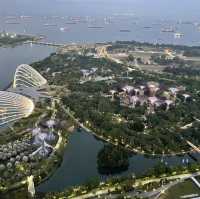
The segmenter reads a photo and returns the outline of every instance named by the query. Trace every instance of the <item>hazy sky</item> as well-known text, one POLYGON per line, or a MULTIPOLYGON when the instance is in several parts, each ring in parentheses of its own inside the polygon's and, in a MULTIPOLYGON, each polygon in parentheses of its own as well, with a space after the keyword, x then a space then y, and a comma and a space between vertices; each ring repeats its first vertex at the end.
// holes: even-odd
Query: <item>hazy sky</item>
POLYGON ((134 12, 136 15, 143 16, 173 18, 196 19, 200 19, 200 0, 0 0, 0 15, 12 15, 16 14, 35 15, 110 15, 114 13, 134 12))

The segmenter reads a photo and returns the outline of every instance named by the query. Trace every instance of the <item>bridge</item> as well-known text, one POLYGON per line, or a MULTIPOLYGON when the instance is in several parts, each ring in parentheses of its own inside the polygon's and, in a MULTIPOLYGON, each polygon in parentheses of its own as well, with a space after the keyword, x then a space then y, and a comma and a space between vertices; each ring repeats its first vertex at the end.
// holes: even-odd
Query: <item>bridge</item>
POLYGON ((41 45, 48 46, 59 47, 63 47, 66 45, 64 44, 55 43, 51 42, 47 42, 35 41, 27 41, 23 43, 26 44, 32 44, 41 45))

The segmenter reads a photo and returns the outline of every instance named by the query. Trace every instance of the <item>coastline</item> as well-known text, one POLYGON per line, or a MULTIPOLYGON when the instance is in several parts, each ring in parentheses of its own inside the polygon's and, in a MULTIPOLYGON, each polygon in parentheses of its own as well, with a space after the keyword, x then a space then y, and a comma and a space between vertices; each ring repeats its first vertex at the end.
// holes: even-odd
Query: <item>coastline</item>
POLYGON ((12 80, 6 87, 2 89, 2 91, 6 91, 7 90, 12 86, 13 82, 12 80))

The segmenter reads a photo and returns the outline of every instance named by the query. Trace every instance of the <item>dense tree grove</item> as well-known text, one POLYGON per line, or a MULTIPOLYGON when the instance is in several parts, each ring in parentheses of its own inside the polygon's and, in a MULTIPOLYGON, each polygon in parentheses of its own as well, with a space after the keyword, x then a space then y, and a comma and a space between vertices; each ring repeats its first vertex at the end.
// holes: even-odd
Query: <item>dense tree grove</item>
POLYGON ((157 114, 150 114, 145 122, 141 117, 144 113, 146 107, 136 107, 134 110, 130 108, 126 107, 121 107, 119 101, 112 102, 107 98, 105 98, 100 95, 100 91, 107 90, 107 86, 102 83, 95 83, 96 86, 95 95, 93 91, 94 84, 90 83, 85 87, 84 85, 83 88, 79 84, 79 89, 83 92, 76 92, 67 97, 63 98, 63 102, 68 106, 75 112, 75 116, 80 119, 81 122, 90 121, 91 127, 94 131, 100 134, 107 136, 109 135, 115 138, 120 140, 124 139, 133 146, 139 146, 147 151, 151 152, 153 150, 158 153, 162 153, 163 150, 167 150, 167 148, 174 151, 179 151, 182 149, 187 149, 187 146, 179 139, 179 135, 175 133, 178 127, 176 123, 180 123, 183 125, 193 121, 194 117, 198 117, 199 113, 199 109, 198 108, 200 104, 199 100, 194 102, 186 103, 181 103, 177 104, 176 108, 172 108, 167 112, 161 109, 157 110, 157 114), (126 122, 119 123, 113 119, 113 114, 120 115, 126 122), (144 129, 144 124, 152 127, 146 131, 146 134, 143 133, 144 129), (103 89, 96 89, 100 86, 103 89))
POLYGON ((129 156, 127 152, 124 151, 120 148, 114 147, 110 145, 105 145, 103 149, 98 153, 98 162, 97 160, 98 165, 98 169, 101 174, 105 174, 118 173, 121 171, 127 170, 129 165, 129 159, 128 161, 129 156))
MULTIPOLYGON (((187 135, 180 127, 192 122, 200 116, 200 93, 199 95, 200 85, 199 80, 193 78, 194 71, 185 68, 185 66, 180 69, 166 68, 167 73, 158 74, 154 73, 147 73, 136 70, 128 73, 130 78, 123 78, 126 74, 126 69, 123 65, 104 59, 97 59, 91 56, 85 56, 72 53, 64 54, 53 54, 41 62, 38 62, 32 65, 40 70, 50 83, 63 86, 71 92, 63 90, 62 99, 63 104, 74 112, 75 117, 79 119, 79 121, 87 126, 97 134, 113 140, 117 140, 121 145, 128 145, 139 150, 143 150, 148 153, 164 153, 179 152, 183 150, 189 150, 189 148, 183 139, 181 139, 180 134, 187 135), (114 88, 119 90, 124 85, 139 85, 149 81, 154 81, 159 82, 162 87, 169 87, 182 86, 186 88, 186 92, 194 99, 186 102, 182 96, 177 95, 176 106, 171 108, 167 111, 162 108, 156 108, 156 114, 145 115, 147 108, 146 106, 136 106, 134 109, 129 107, 121 106, 119 98, 115 97, 113 102, 110 97, 106 97, 110 90, 114 88), (87 81, 81 85, 80 78, 82 78, 81 69, 90 69, 93 67, 97 68, 96 75, 101 77, 112 76, 113 81, 87 81), (183 70, 180 72, 176 72, 176 70, 183 70), (51 69, 47 72, 47 68, 51 69), (186 78, 184 74, 188 74, 186 78)), ((199 144, 200 140, 200 135, 188 133, 187 139, 199 144)), ((133 42, 118 42, 112 46, 117 48, 122 45, 140 45, 133 42)), ((183 47, 174 46, 175 49, 183 50, 188 47, 183 47)), ((180 60, 175 58, 173 62, 181 64, 180 60)), ((129 57, 132 61, 135 57, 129 57)), ((192 128, 187 130, 192 132, 192 128)), ((162 46, 158 46, 160 49, 162 46)))
POLYGON ((200 74, 200 69, 195 67, 166 67, 164 71, 170 73, 175 74, 173 75, 178 75, 193 76, 199 76, 200 74))

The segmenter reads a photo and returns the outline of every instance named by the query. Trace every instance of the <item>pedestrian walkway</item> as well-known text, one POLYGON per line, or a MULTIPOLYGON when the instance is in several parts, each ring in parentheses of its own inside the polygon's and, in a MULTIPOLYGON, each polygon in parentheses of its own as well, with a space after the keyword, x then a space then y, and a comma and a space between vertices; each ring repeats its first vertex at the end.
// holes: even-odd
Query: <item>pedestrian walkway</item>
POLYGON ((191 177, 191 180, 196 184, 199 189, 200 189, 200 183, 193 177, 191 177))

